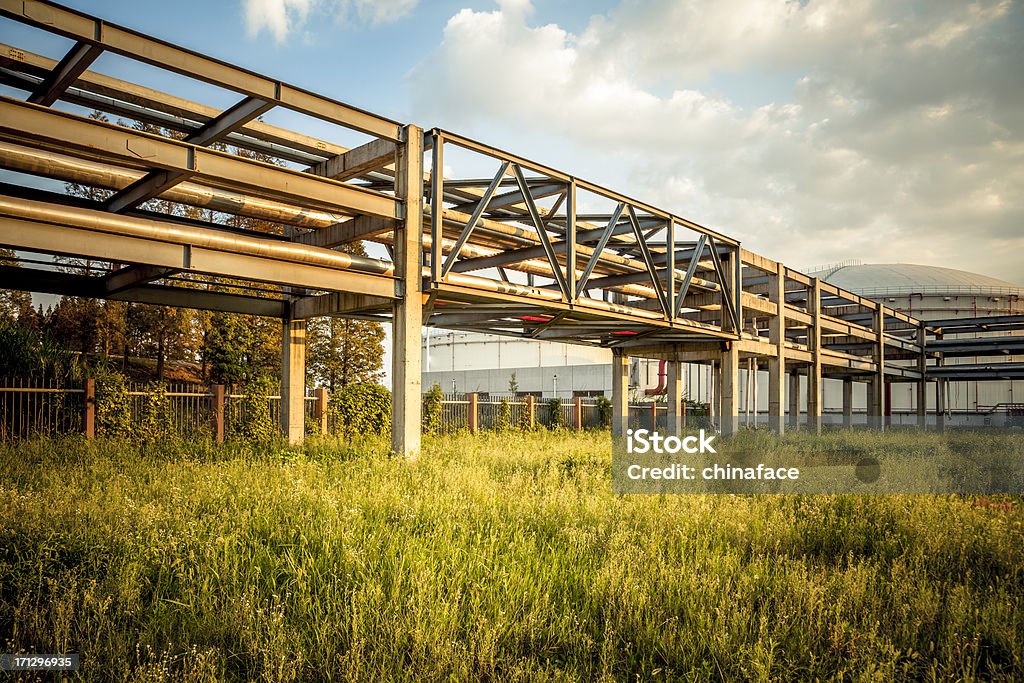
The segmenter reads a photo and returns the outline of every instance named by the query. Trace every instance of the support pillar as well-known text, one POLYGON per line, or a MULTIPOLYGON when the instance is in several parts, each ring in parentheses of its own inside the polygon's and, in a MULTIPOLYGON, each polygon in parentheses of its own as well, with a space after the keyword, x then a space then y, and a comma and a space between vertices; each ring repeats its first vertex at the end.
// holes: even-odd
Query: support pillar
POLYGON ((672 434, 679 434, 685 427, 683 420, 684 414, 682 396, 682 362, 672 360, 667 362, 667 395, 668 400, 667 433, 672 434))
MULTIPOLYGON (((946 401, 946 391, 945 380, 941 378, 936 378, 936 404, 935 408, 936 414, 936 429, 940 432, 944 432, 945 423, 946 401)), ((940 354, 937 359, 936 366, 940 368, 944 365, 944 357, 940 354)), ((943 339, 940 333, 936 338, 943 339)))
POLYGON ((819 278, 814 278, 808 291, 809 297, 808 303, 812 317, 812 325, 808 329, 808 345, 812 360, 808 368, 807 381, 807 421, 808 429, 816 434, 821 434, 822 408, 822 370, 821 347, 821 288, 819 278))
POLYGON ((726 437, 734 435, 738 430, 739 396, 739 355, 738 344, 727 342, 728 347, 721 355, 721 411, 720 426, 721 434, 726 437))
POLYGON ((843 382, 842 405, 843 427, 847 429, 852 428, 853 406, 853 391, 854 383, 852 378, 848 377, 844 377, 843 382))
POLYGON ((916 410, 918 426, 921 430, 927 428, 927 384, 926 377, 927 367, 926 344, 926 331, 923 325, 918 329, 918 339, 917 337, 919 351, 918 362, 918 370, 921 376, 916 385, 916 410))
POLYGON ((799 427, 800 419, 800 375, 798 371, 792 371, 789 376, 789 423, 791 427, 795 429, 799 427))
POLYGON ((873 353, 876 368, 869 386, 869 424, 883 430, 885 426, 884 414, 885 410, 885 366, 884 307, 879 303, 877 308, 872 312, 873 322, 873 331, 877 334, 873 353))
MULTIPOLYGON (((394 259, 398 299, 393 306, 393 331, 392 377, 393 383, 392 416, 392 452, 397 455, 410 458, 418 457, 421 444, 421 358, 422 312, 423 308, 421 268, 422 253, 423 171, 423 129, 410 125, 402 129, 402 141, 398 147, 396 158, 396 193, 403 205, 403 219, 397 224, 394 246, 394 259)), ((433 201, 441 202, 439 196, 433 201)))
POLYGON ((302 320, 283 320, 282 325, 281 392, 280 417, 283 435, 289 444, 298 445, 303 443, 305 432, 305 386, 306 322, 302 320))
POLYGON ((624 437, 628 424, 628 391, 629 357, 618 349, 613 349, 612 364, 612 437, 624 437))

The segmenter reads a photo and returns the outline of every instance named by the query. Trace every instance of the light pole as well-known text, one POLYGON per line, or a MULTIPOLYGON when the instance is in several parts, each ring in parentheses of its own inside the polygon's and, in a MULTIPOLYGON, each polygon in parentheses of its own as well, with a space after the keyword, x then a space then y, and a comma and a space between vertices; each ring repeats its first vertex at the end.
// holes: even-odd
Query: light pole
POLYGON ((557 398, 557 381, 558 377, 557 373, 552 375, 553 383, 553 398, 557 398))
POLYGON ((456 392, 456 381, 453 377, 452 382, 452 393, 455 394, 456 392))

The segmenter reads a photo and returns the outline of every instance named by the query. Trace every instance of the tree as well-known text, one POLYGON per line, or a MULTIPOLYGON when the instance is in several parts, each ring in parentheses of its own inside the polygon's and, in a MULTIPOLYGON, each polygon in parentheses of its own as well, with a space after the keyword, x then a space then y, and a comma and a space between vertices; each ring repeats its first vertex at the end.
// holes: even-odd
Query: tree
MULTIPOLYGON (((31 293, 17 290, 0 290, 0 321, 8 322, 19 321, 33 314, 31 299, 31 293)), ((0 249, 0 265, 11 267, 18 267, 19 263, 14 251, 9 249, 0 249)))
POLYGON ((239 385, 277 374, 280 368, 280 321, 276 320, 238 314, 217 312, 205 317, 204 341, 202 348, 203 360, 208 369, 210 380, 232 385, 239 385))
MULTIPOLYGON (((332 317, 309 319, 307 326, 307 375, 313 384, 325 386, 333 393, 353 384, 371 384, 381 381, 384 351, 384 330, 379 322, 332 317)), ((358 256, 367 256, 362 243, 346 244, 342 251, 358 256)))

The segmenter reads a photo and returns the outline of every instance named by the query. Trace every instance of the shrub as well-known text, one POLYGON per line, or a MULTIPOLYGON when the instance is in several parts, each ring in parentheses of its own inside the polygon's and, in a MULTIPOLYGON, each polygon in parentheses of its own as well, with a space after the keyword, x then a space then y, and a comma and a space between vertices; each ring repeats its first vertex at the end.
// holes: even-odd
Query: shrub
POLYGON ((174 426, 165 386, 158 382, 153 382, 147 386, 138 425, 136 429, 136 435, 144 444, 168 439, 175 435, 174 426))
POLYGON ((442 421, 443 395, 439 384, 435 383, 431 387, 426 393, 423 398, 422 413, 422 428, 425 433, 430 434, 435 434, 441 431, 442 421))
POLYGON ((332 398, 335 402, 338 420, 339 429, 344 435, 365 434, 383 434, 391 430, 391 394, 385 387, 375 384, 354 384, 345 387, 332 398))
POLYGON ((511 406, 509 400, 506 398, 502 398, 494 427, 500 431, 509 431, 512 427, 512 419, 511 406))
POLYGON ((273 388, 270 378, 263 377, 252 380, 242 386, 244 397, 242 401, 241 412, 236 419, 232 420, 231 431, 233 437, 240 440, 259 443, 272 441, 278 434, 278 428, 272 419, 270 408, 269 397, 273 388))
POLYGON ((547 405, 549 412, 548 427, 552 429, 560 429, 565 427, 565 423, 561 408, 562 402, 560 398, 553 398, 547 401, 547 405))
POLYGON ((602 395, 597 398, 596 405, 600 425, 603 427, 610 427, 612 422, 612 416, 613 412, 612 407, 612 402, 606 396, 602 395))
POLYGON ((99 435, 112 438, 125 438, 133 436, 133 428, 131 404, 126 377, 120 372, 101 365, 94 370, 93 375, 95 382, 95 424, 99 435))

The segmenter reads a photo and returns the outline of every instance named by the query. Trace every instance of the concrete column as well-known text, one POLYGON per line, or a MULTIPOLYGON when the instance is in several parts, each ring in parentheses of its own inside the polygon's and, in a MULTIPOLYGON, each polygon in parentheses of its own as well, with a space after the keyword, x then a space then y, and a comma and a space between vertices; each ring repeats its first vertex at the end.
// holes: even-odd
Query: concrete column
POLYGON ((613 348, 612 367, 612 436, 624 436, 628 425, 628 391, 629 357, 620 350, 613 348))
POLYGON ((396 287, 399 298, 393 306, 392 403, 392 451, 397 455, 410 458, 418 457, 421 444, 421 342, 423 318, 422 280, 420 276, 422 255, 423 169, 422 129, 409 125, 404 128, 396 157, 396 192, 403 205, 403 219, 397 224, 394 248, 394 260, 397 279, 396 287))
MULTIPOLYGON (((936 427, 939 432, 943 432, 945 424, 946 398, 945 379, 938 378, 935 383, 936 389, 936 427)), ((936 361, 936 366, 941 368, 944 364, 944 357, 940 354, 936 361)), ((936 338, 943 339, 940 333, 936 338)))
POLYGON ((821 348, 821 290, 819 278, 814 278, 808 291, 810 312, 812 316, 812 325, 808 330, 808 346, 812 356, 812 361, 808 369, 807 392, 807 419, 808 429, 816 433, 821 433, 822 399, 822 371, 821 348))
POLYGON ((879 429, 884 429, 885 393, 885 364, 884 349, 885 345, 884 328, 885 307, 879 304, 877 309, 872 313, 874 331, 877 335, 873 354, 876 367, 871 384, 869 386, 869 425, 875 426, 879 429))
POLYGON ((306 322, 302 320, 283 320, 282 324, 281 391, 280 416, 282 432, 289 444, 298 445, 303 443, 305 431, 305 386, 306 322))
POLYGON ((927 357, 925 353, 926 343, 926 334, 925 327, 922 325, 918 330, 918 338, 917 338, 919 350, 918 363, 918 370, 921 376, 916 385, 916 412, 918 420, 918 428, 925 429, 927 425, 927 383, 926 379, 927 365, 927 357))
POLYGON ((792 428, 798 428, 800 423, 800 373, 797 371, 792 371, 789 376, 789 423, 792 428))
POLYGON ((738 345, 730 343, 729 348, 721 354, 721 407, 720 429, 723 436, 730 436, 735 434, 738 430, 739 396, 739 354, 738 345))
POLYGON ((848 429, 852 427, 853 406, 853 389, 854 383, 852 378, 844 376, 843 381, 842 406, 843 422, 843 427, 848 429))
POLYGON ((667 362, 667 388, 668 402, 667 433, 676 434, 685 429, 683 421, 682 380, 682 362, 672 360, 667 362))

